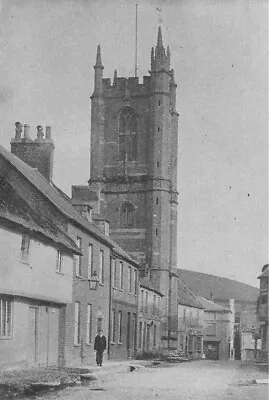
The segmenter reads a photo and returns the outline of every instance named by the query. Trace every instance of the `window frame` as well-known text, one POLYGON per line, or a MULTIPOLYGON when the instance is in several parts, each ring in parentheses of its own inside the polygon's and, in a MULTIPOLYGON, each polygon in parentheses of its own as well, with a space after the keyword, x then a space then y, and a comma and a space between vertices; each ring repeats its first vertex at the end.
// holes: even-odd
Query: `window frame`
POLYGON ((205 336, 209 336, 211 337, 216 336, 217 332, 217 326, 216 322, 208 322, 207 324, 206 322, 205 331, 205 336), (213 328, 213 330, 209 329, 209 327, 213 328), (213 333, 211 332, 214 331, 213 333), (208 333, 209 332, 211 333, 208 333))
POLYGON ((94 272, 93 254, 93 245, 94 244, 90 243, 88 245, 88 278, 91 278, 94 274, 95 270, 94 272))
POLYGON ((157 327, 155 323, 153 326, 153 348, 156 348, 157 338, 157 327))
POLYGON ((137 288, 138 284, 138 272, 135 268, 134 271, 134 295, 137 296, 138 290, 138 286, 137 288))
POLYGON ((64 255, 62 251, 58 249, 57 251, 56 266, 56 272, 61 274, 63 273, 64 265, 64 255))
POLYGON ((12 339, 13 333, 13 299, 4 296, 0 296, 0 339, 12 339))
POLYGON ((128 266, 128 293, 131 294, 132 294, 132 267, 130 266, 128 266))
POLYGON ((112 258, 112 283, 113 289, 117 289, 117 268, 116 259, 114 258, 112 258))
POLYGON ((144 309, 144 289, 141 289, 141 290, 140 294, 141 292, 140 301, 140 310, 143 311, 144 309))
POLYGON ((139 328, 138 343, 138 348, 142 348, 143 338, 143 323, 141 320, 139 323, 139 328))
POLYGON ((74 346, 79 346, 81 343, 81 303, 77 301, 75 301, 74 304, 74 346))
POLYGON ((123 291, 124 289, 124 280, 123 282, 124 276, 124 265, 123 261, 120 261, 119 266, 119 278, 120 290, 123 291))
POLYGON ((116 341, 116 311, 115 309, 116 308, 112 309, 111 318, 111 334, 112 332, 111 339, 111 343, 113 343, 113 345, 116 341))
MULTIPOLYGON (((74 255, 75 265, 75 273, 77 277, 81 278, 82 276, 82 256, 80 255, 74 255)), ((82 251, 82 238, 78 236, 76 238, 76 244, 78 248, 82 251)))
POLYGON ((31 239, 29 234, 27 233, 22 233, 21 240, 20 258, 21 262, 26 263, 24 264, 29 264, 30 250, 31 239))
POLYGON ((156 313, 156 294, 153 294, 153 302, 152 315, 155 315, 156 313))
POLYGON ((118 310, 118 344, 122 344, 122 310, 118 310))
POLYGON ((149 291, 145 290, 145 308, 144 309, 147 314, 148 311, 148 292, 149 291))
POLYGON ((99 258, 99 284, 104 285, 104 250, 102 249, 100 249, 99 258))
POLYGON ((86 344, 88 345, 92 344, 93 340, 92 330, 93 314, 93 310, 92 304, 87 304, 87 313, 86 330, 86 344))

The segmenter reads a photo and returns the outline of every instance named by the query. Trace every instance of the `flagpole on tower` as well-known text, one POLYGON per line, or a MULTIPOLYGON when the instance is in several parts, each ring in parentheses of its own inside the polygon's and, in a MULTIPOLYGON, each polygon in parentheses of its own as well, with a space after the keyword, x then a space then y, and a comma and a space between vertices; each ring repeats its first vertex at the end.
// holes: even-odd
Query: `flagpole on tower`
POLYGON ((136 3, 135 23, 135 77, 137 77, 137 69, 138 71, 137 62, 137 53, 138 31, 138 6, 136 3))

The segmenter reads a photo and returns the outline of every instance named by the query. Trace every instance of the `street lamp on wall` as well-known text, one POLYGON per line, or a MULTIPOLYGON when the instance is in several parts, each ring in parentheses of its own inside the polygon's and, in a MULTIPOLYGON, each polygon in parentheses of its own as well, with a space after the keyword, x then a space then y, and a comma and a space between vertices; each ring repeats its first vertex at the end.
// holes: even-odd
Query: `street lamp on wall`
POLYGON ((97 290, 98 285, 99 281, 98 276, 97 278, 97 274, 98 273, 94 272, 93 273, 89 279, 89 286, 90 290, 97 290))

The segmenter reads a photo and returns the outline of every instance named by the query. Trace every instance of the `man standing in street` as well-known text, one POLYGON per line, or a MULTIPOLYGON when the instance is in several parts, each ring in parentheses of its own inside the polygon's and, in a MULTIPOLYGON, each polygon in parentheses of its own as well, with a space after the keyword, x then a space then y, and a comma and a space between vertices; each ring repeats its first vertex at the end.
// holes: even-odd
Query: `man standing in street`
POLYGON ((102 330, 99 330, 99 332, 97 336, 95 338, 94 346, 94 350, 96 350, 96 361, 97 365, 102 366, 103 358, 103 353, 106 348, 106 339, 104 335, 102 330))

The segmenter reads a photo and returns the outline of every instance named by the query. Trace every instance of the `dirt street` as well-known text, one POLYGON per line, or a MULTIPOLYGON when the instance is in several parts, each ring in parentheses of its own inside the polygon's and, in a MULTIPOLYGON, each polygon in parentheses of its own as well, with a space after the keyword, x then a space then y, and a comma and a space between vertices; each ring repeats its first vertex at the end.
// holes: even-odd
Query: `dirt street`
POLYGON ((250 382, 254 379, 259 379, 266 378, 267 374, 250 367, 243 367, 237 362, 204 361, 192 362, 170 365, 165 368, 143 368, 130 372, 106 372, 101 370, 97 372, 97 380, 91 383, 87 386, 69 388, 57 393, 42 396, 42 400, 138 400, 146 399, 149 400, 160 398, 170 400, 254 400, 266 400, 268 397, 268 385, 256 385, 250 382))

